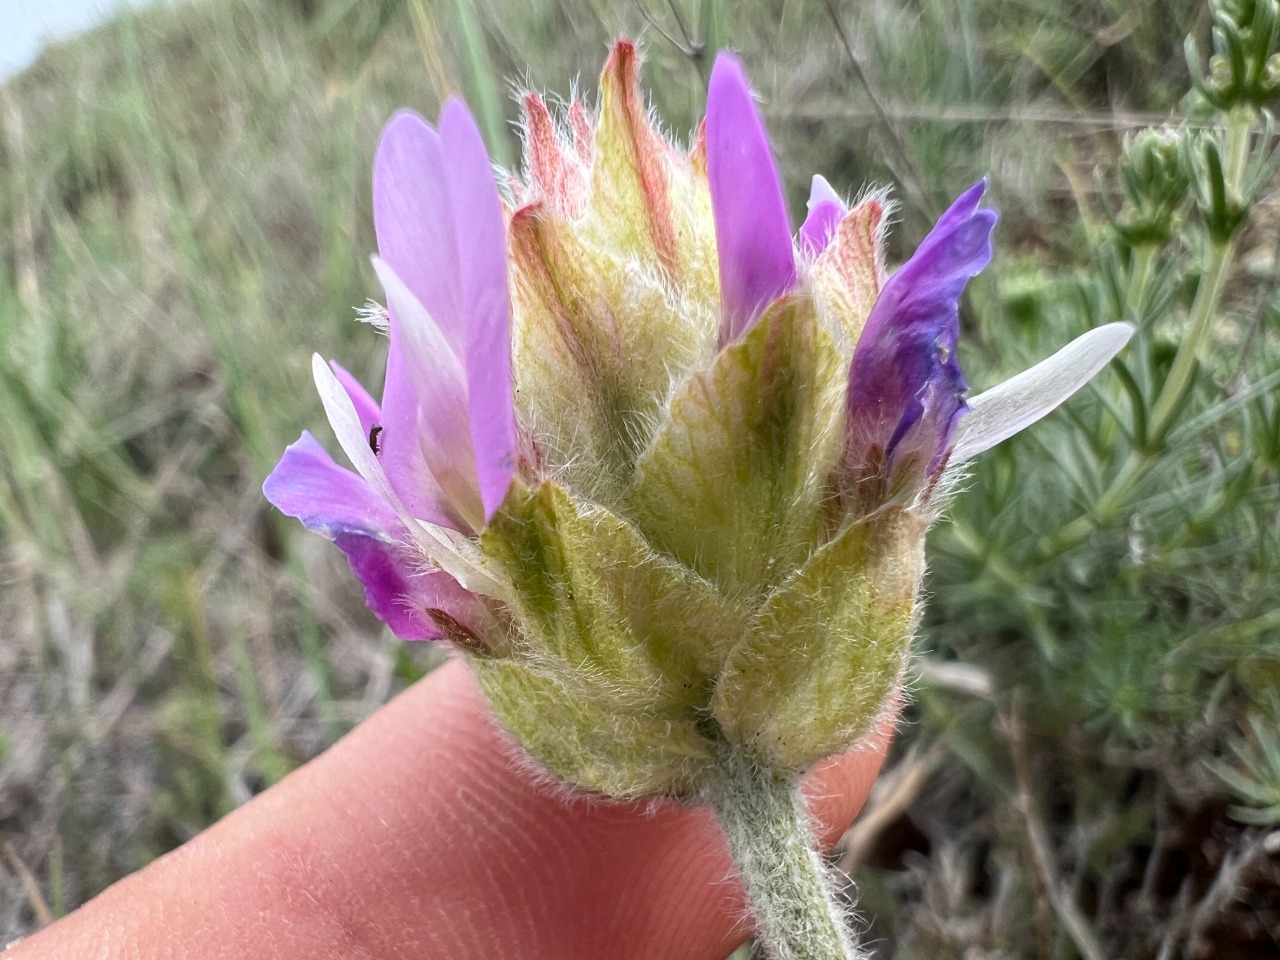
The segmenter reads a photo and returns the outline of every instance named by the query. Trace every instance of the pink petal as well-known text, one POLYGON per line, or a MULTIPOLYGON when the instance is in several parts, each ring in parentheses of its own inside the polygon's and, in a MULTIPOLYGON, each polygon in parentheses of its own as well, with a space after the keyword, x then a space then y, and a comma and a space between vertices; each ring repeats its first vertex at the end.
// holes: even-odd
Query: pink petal
POLYGON ((426 460, 419 435, 419 420, 422 403, 413 369, 406 358, 405 339, 399 319, 393 318, 389 331, 390 339, 381 413, 382 431, 379 435, 379 459, 392 489, 412 516, 449 526, 456 526, 456 521, 449 518, 442 506, 444 496, 426 460))
POLYGON ((710 81, 705 129, 707 166, 718 249, 722 313, 720 342, 731 342, 746 330, 762 309, 796 283, 796 272, 789 220, 768 137, 741 64, 731 54, 721 53, 717 58, 710 81))
POLYGON ((400 110, 387 122, 376 152, 373 179, 373 213, 380 257, 387 262, 439 326, 458 358, 465 355, 466 335, 453 204, 449 201, 449 186, 444 151, 439 135, 418 114, 400 110))
POLYGON ((471 115, 460 101, 452 99, 445 105, 440 124, 461 268, 462 305, 467 329, 465 360, 469 395, 470 428, 480 494, 487 523, 502 503, 514 474, 517 439, 512 380, 511 323, 504 214, 484 142, 471 115))
POLYGON ((452 579, 443 574, 418 575, 413 568, 417 565, 407 547, 408 535, 392 507, 362 477, 337 465, 310 433, 304 432, 299 440, 288 447, 263 487, 266 498, 287 515, 300 519, 306 527, 335 542, 346 555, 352 570, 365 588, 367 606, 403 640, 437 639, 443 635, 426 614, 424 600, 435 599, 442 585, 430 581, 442 577, 461 590, 452 579))
POLYGON ((402 525, 394 509, 363 477, 336 464, 328 453, 311 433, 304 431, 299 440, 287 447, 280 461, 264 483, 264 494, 269 501, 287 515, 297 518, 307 527, 331 539, 342 533, 356 533, 391 540, 392 532, 402 525))
POLYGON ((384 462, 389 481, 411 512, 415 512, 398 483, 411 478, 420 486, 409 493, 414 498, 431 500, 445 508, 452 520, 447 525, 463 531, 484 526, 470 428, 467 379, 459 358, 452 353, 441 329, 388 264, 375 258, 374 265, 386 292, 391 320, 393 354, 388 357, 388 384, 396 386, 396 394, 384 396, 384 462), (424 462, 435 484, 430 490, 420 470, 424 462), (394 411, 400 419, 393 423, 390 414, 394 411))

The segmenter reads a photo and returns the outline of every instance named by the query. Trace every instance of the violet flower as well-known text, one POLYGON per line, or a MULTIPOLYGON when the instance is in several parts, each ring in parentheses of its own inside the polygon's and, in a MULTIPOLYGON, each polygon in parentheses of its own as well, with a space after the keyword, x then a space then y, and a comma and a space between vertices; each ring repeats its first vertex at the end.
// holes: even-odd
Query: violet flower
POLYGON ((907 263, 888 279, 870 314, 855 348, 849 375, 843 475, 858 482, 912 472, 907 480, 918 487, 935 480, 948 454, 955 426, 967 408, 963 397, 968 387, 958 365, 959 300, 969 280, 983 269, 991 258, 991 233, 997 220, 994 211, 977 209, 987 184, 980 182, 961 195, 937 223, 907 263))
POLYGON ((705 133, 708 181, 715 224, 721 291, 721 344, 735 340, 768 304, 789 290, 796 282, 794 251, 784 198, 767 136, 742 67, 736 58, 723 54, 717 58, 709 83, 705 133))
POLYGON ((280 509, 336 543, 365 587, 369 608, 404 639, 437 639, 451 629, 476 636, 488 617, 481 598, 462 585, 494 587, 477 568, 464 539, 481 531, 504 498, 515 469, 516 435, 511 379, 510 315, 504 218, 487 152, 471 115, 459 101, 447 103, 437 131, 415 114, 400 112, 387 125, 377 151, 374 175, 374 213, 380 256, 373 262, 388 299, 390 346, 381 408, 344 369, 315 360, 313 371, 334 430, 359 473, 338 466, 308 432, 291 446, 264 485, 264 493, 280 509))

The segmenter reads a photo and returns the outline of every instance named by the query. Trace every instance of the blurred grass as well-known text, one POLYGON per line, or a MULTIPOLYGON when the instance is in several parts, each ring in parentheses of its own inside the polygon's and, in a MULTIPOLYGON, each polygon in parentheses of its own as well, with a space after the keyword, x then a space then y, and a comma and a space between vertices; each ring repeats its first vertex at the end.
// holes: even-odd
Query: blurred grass
MULTIPOLYGON (((983 172, 1003 213, 998 262, 976 287, 970 307, 969 379, 985 386, 1089 324, 1115 318, 1124 300, 1097 292, 1104 228, 1091 175, 1114 164, 1123 131, 1176 111, 1187 84, 1181 39, 1208 27, 1202 3, 1104 0, 870 0, 866 3, 552 0, 209 0, 129 14, 46 55, 0 90, 0 776, 0 836, 14 852, 0 867, 0 942, 38 925, 42 900, 58 915, 185 839, 316 753, 435 661, 433 651, 394 642, 372 621, 336 552, 268 509, 258 488, 285 444, 324 421, 306 370, 314 349, 376 383, 380 340, 351 318, 374 286, 367 173, 380 122, 400 104, 431 114, 455 91, 475 106, 496 156, 518 157, 511 91, 590 89, 612 35, 643 37, 655 109, 683 137, 698 118, 713 50, 738 48, 760 90, 796 211, 814 170, 853 193, 865 182, 892 182, 903 205, 894 255, 918 240, 934 212, 983 172), (22 885, 20 864, 35 877, 39 898, 22 885)), ((933 542, 932 612, 922 640, 930 656, 900 748, 904 769, 936 742, 943 750, 870 847, 859 877, 878 955, 1074 956, 1080 949, 1031 849, 1042 831, 1070 897, 1115 956, 1203 956, 1219 936, 1226 956, 1264 956, 1280 936, 1274 911, 1243 918, 1224 904, 1205 930, 1185 919, 1234 854, 1262 842, 1228 813, 1275 804, 1274 738, 1257 733, 1280 686, 1280 630, 1272 594, 1280 571, 1280 414, 1274 389, 1249 397, 1243 388, 1275 371, 1277 209, 1259 209, 1194 409, 1209 429, 1186 431, 1125 518, 1105 521, 1087 547, 1057 553, 1044 544, 1095 499, 1115 427, 1088 401, 986 459, 933 542)), ((1152 350, 1169 352, 1181 331, 1166 320, 1194 290, 1194 277, 1173 277, 1166 302, 1150 305, 1152 350)), ((1237 876, 1237 893, 1277 880, 1255 865, 1237 876)))

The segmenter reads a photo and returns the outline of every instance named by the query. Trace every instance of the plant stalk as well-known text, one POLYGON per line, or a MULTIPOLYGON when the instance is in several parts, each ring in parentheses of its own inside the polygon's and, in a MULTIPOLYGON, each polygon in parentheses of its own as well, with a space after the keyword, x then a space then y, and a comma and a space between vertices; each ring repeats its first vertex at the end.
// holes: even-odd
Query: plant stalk
MULTIPOLYGON (((1168 376, 1153 407, 1149 420, 1149 436, 1157 445, 1161 443, 1186 393, 1190 389, 1201 346, 1208 333, 1217 308, 1234 253, 1235 239, 1233 235, 1227 239, 1211 240, 1199 286, 1191 310, 1191 329, 1178 348, 1168 376)), ((1225 189, 1228 198, 1238 199, 1244 194, 1253 111, 1246 111, 1230 117, 1227 131, 1225 189)))
POLYGON ((763 770, 737 750, 725 744, 721 751, 720 776, 708 788, 708 799, 723 830, 746 891, 759 942, 772 960, 859 960, 864 956, 857 948, 826 867, 815 848, 815 842, 801 799, 799 777, 763 770))
MULTIPOLYGON (((1186 395, 1192 386, 1202 344, 1209 334, 1234 257, 1236 240, 1234 235, 1227 239, 1209 242, 1199 286, 1190 311, 1190 329, 1180 344, 1167 377, 1154 401, 1148 418, 1144 449, 1132 450, 1098 501, 1092 517, 1082 515, 1071 522, 1054 538, 1051 553, 1055 555, 1082 543, 1097 523, 1106 523, 1121 509, 1130 492, 1154 461, 1154 452, 1163 444, 1186 395)), ((1228 196, 1239 197, 1243 192, 1247 175, 1250 137, 1254 114, 1249 110, 1229 117, 1224 175, 1228 196)), ((1142 301, 1151 278, 1155 257, 1138 252, 1128 294, 1127 309, 1140 320, 1142 301)))
POLYGON ((1230 241, 1226 243, 1212 243, 1191 312, 1191 329, 1179 348, 1168 376, 1152 409, 1149 424, 1149 436, 1157 443, 1162 442, 1186 392, 1190 389, 1202 342, 1208 333, 1225 284, 1234 243, 1230 241))

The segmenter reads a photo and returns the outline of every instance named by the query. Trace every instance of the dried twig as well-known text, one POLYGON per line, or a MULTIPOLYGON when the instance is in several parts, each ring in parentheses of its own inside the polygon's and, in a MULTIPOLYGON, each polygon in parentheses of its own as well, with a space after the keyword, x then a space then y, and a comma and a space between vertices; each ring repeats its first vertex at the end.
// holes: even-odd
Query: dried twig
POLYGON ((883 127, 896 157, 896 163, 901 165, 898 176, 910 193, 914 194, 915 205, 935 219, 939 212, 931 198, 922 188, 924 180, 892 121, 883 108, 880 99, 863 69, 832 0, 824 0, 826 9, 847 56, 851 72, 862 87, 880 123, 883 127))
POLYGON ((861 816, 845 833, 838 847, 841 851, 837 868, 842 874, 853 875, 861 866, 877 839, 911 804, 918 796, 943 759, 944 751, 941 743, 935 743, 925 751, 919 745, 913 746, 904 759, 878 781, 861 816))
POLYGON ((647 23, 683 55, 692 60, 698 59, 701 55, 701 50, 688 41, 688 34, 681 19, 677 16, 677 21, 686 39, 683 43, 663 27, 650 12, 641 0, 635 0, 635 5, 647 23))
POLYGON ((1023 818, 1032 861, 1050 903, 1066 931, 1085 960, 1106 960, 1096 933, 1071 896, 1067 885, 1063 883, 1054 859, 1047 829, 1035 809, 1020 711, 1016 706, 1012 715, 1003 720, 1012 755, 1016 786, 1016 805, 1023 818))
POLYGON ((870 111, 846 101, 824 103, 819 101, 787 106, 786 117, 807 120, 853 120, 912 121, 955 124, 966 123, 981 124, 1000 123, 1076 127, 1083 133, 1112 130, 1117 131, 1173 124, 1205 129, 1217 129, 1221 126, 1210 121, 1159 114, 1112 110, 1087 111, 1039 105, 1010 107, 981 104, 918 104, 881 100, 870 111))
POLYGON ((1270 834, 1247 829, 1231 853, 1226 856, 1211 885, 1190 916, 1184 943, 1183 954, 1189 956, 1195 955, 1195 948, 1211 926, 1231 903, 1243 897, 1244 876, 1262 857, 1270 854, 1273 841, 1280 839, 1280 831, 1270 834))
POLYGON ((990 671, 983 667, 959 661, 940 661, 922 657, 915 662, 921 682, 929 686, 981 699, 991 699, 994 687, 994 680, 990 671))
POLYGON ((52 923, 55 918, 34 876, 20 857, 10 841, 5 840, 0 847, 11 868, 19 878, 38 924, 42 927, 52 923))
POLYGON ((702 41, 693 37, 680 11, 679 6, 674 0, 668 0, 668 6, 689 49, 694 54, 700 56, 704 51, 704 45, 702 41))
POLYGON ((1191 900, 1191 879, 1187 876, 1179 887, 1171 920, 1166 926, 1157 955, 1156 960, 1172 960, 1182 930, 1187 926, 1191 900))

